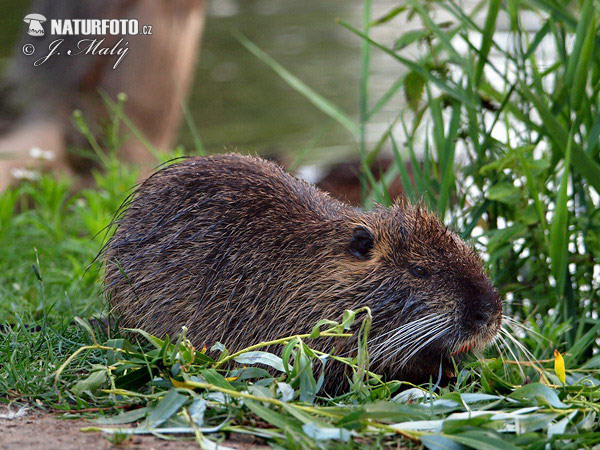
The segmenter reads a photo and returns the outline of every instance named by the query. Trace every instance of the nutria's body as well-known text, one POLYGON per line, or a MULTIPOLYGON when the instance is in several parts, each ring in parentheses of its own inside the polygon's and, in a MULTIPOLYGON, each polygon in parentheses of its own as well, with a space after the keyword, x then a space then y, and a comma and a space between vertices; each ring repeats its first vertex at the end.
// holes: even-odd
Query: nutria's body
MULTIPOLYGON (((141 185, 107 247, 106 285, 113 309, 126 327, 139 327, 158 335, 178 333, 184 324, 189 328, 188 337, 199 346, 223 342, 231 351, 269 339, 306 332, 321 318, 339 319, 344 310, 369 305, 375 318, 371 331, 371 368, 390 377, 421 381, 437 375, 441 363, 450 368, 450 355, 474 346, 481 348, 494 337, 500 325, 501 307, 498 295, 482 268, 482 263, 473 250, 440 223, 434 216, 407 203, 366 213, 335 200, 313 186, 284 172, 277 165, 260 159, 233 154, 189 159, 158 171, 141 185)), ((340 374, 333 367, 328 380, 341 384, 340 374)), ((340 344, 350 352, 354 342, 340 344)))

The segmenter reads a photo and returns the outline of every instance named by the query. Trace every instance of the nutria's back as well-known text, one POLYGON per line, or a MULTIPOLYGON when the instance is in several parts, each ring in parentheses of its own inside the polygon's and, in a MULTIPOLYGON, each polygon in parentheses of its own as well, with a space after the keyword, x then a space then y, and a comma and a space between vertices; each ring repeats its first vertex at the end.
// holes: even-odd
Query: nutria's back
POLYGON ((311 185, 288 174, 274 164, 257 158, 232 154, 188 159, 159 171, 141 185, 107 247, 106 286, 113 309, 127 327, 141 327, 156 335, 175 334, 186 324, 189 338, 198 346, 223 342, 231 351, 265 340, 308 331, 321 318, 339 318, 344 310, 368 305, 374 313, 372 367, 388 375, 416 380, 437 373, 441 360, 447 369, 451 354, 472 346, 483 347, 496 333, 500 324, 501 303, 475 252, 429 213, 407 204, 366 213, 341 203, 311 185))

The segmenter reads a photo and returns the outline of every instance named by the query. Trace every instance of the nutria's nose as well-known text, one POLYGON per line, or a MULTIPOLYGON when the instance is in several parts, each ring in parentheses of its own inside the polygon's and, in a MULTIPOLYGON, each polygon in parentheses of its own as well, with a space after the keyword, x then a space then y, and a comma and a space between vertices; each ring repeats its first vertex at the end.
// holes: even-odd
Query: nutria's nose
POLYGON ((489 323, 491 315, 489 313, 482 311, 475 311, 472 318, 476 326, 480 327, 485 326, 489 323))
POLYGON ((501 312, 501 305, 498 293, 494 290, 490 290, 480 295, 478 300, 467 313, 467 320, 469 321, 469 325, 474 328, 480 328, 488 326, 495 320, 501 312))

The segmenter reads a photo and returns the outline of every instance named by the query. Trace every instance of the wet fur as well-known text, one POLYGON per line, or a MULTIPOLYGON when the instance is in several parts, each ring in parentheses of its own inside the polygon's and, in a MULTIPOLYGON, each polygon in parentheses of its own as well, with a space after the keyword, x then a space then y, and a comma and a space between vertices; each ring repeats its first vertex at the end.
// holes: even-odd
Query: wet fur
MULTIPOLYGON (((105 282, 112 307, 124 326, 140 327, 155 335, 177 334, 185 324, 190 338, 197 347, 221 342, 231 350, 293 334, 307 332, 321 318, 339 319, 344 310, 370 306, 375 320, 370 334, 374 347, 370 368, 391 377, 420 382, 437 375, 441 361, 448 367, 449 355, 470 342, 481 348, 499 331, 501 303, 475 252, 431 214, 407 203, 367 212, 345 205, 309 184, 284 172, 279 166, 258 158, 232 154, 188 159, 159 171, 144 182, 133 198, 105 252, 107 266, 105 282), (406 360, 422 340, 426 327, 414 327, 413 334, 391 340, 393 331, 432 314, 446 322, 440 336, 406 360), (427 269, 425 278, 414 275, 415 266, 427 269)), ((344 367, 331 366, 327 379, 340 386, 344 367)), ((339 350, 351 351, 355 341, 337 342, 339 350)))

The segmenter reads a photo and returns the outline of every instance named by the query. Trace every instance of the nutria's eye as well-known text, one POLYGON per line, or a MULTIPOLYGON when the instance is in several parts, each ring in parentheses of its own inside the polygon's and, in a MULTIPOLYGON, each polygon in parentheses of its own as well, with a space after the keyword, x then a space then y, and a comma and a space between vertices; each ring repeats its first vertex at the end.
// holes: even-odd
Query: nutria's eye
POLYGON ((366 227, 359 226, 354 229, 352 238, 348 247, 348 250, 350 254, 361 260, 366 260, 370 257, 370 253, 373 247, 374 243, 374 239, 372 234, 366 227))
POLYGON ((430 274, 428 270, 421 266, 411 266, 409 270, 410 270, 411 274, 419 278, 425 278, 429 277, 430 274))

